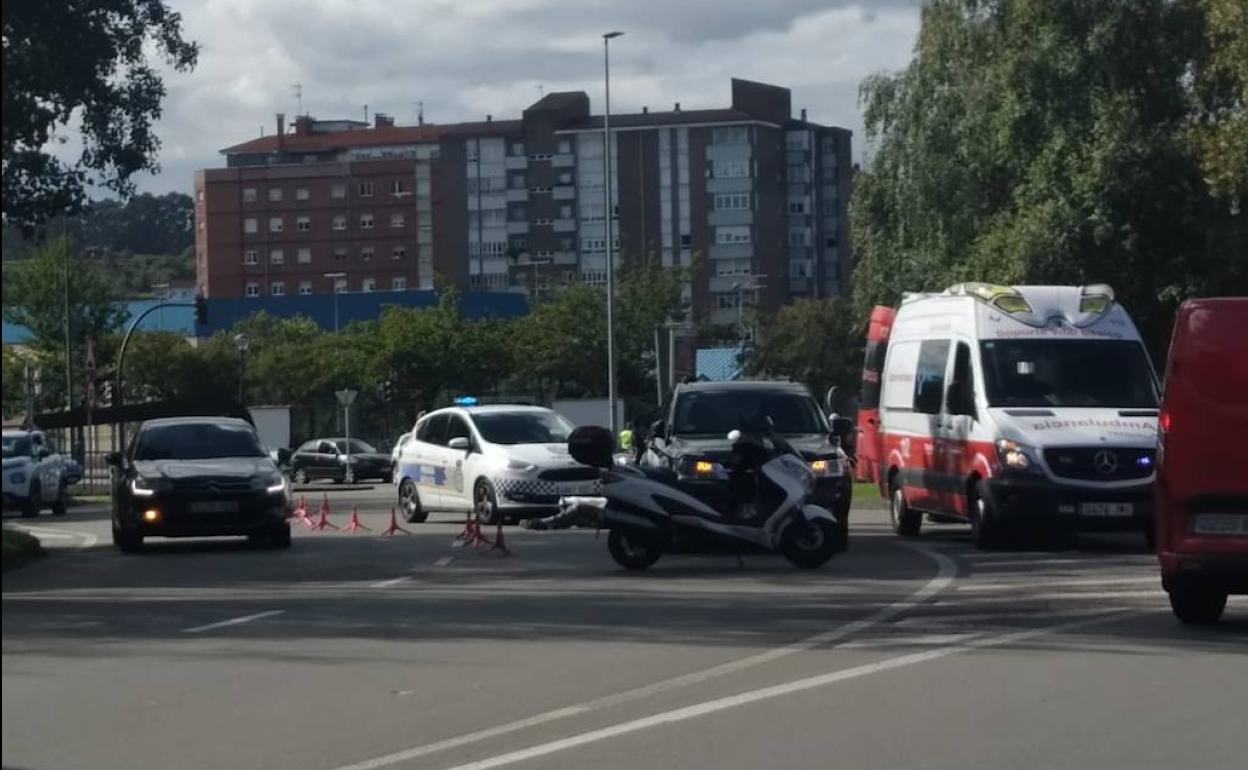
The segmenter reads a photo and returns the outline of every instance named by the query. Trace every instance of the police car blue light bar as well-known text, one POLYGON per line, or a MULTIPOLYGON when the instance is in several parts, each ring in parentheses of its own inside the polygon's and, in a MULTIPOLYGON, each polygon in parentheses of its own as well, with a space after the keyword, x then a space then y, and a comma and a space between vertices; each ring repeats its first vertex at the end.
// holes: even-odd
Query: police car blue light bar
POLYGON ((459 406, 473 406, 478 404, 478 398, 471 396, 461 396, 454 399, 454 403, 459 406))

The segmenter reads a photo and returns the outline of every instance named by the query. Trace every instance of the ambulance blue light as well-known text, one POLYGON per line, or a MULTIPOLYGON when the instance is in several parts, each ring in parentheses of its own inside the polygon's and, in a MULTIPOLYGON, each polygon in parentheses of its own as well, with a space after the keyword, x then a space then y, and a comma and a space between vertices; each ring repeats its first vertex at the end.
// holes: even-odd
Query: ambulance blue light
POLYGON ((1140 456, 1137 460, 1137 464, 1142 467, 1150 467, 1152 464, 1152 458, 1146 455, 1140 456))
POLYGON ((459 406, 473 406, 478 404, 478 398, 471 396, 461 396, 454 399, 454 403, 459 406))

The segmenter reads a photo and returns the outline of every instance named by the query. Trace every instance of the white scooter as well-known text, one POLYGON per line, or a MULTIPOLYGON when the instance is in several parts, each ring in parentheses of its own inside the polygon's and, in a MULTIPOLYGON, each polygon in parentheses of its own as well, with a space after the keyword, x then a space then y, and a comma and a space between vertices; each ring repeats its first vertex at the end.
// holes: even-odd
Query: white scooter
POLYGON ((575 460, 601 469, 604 499, 600 525, 609 530, 608 548, 615 561, 629 569, 642 570, 654 564, 664 552, 711 554, 778 551, 799 568, 817 568, 827 562, 840 548, 836 517, 826 509, 807 502, 816 480, 804 460, 783 439, 771 434, 769 424, 745 433, 735 430, 727 436, 733 443, 733 460, 725 467, 707 460, 712 467, 701 469, 708 480, 686 480, 665 469, 616 465, 612 457, 613 438, 607 429, 586 426, 575 430, 569 439, 569 450, 575 460))

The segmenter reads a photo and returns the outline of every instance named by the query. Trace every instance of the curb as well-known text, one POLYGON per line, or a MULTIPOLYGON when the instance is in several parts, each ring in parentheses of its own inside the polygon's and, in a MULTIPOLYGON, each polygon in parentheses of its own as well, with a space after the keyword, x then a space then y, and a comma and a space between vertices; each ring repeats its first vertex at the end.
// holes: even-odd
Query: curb
POLYGON ((4 527, 2 570, 6 572, 19 568, 45 554, 37 537, 15 528, 4 527))

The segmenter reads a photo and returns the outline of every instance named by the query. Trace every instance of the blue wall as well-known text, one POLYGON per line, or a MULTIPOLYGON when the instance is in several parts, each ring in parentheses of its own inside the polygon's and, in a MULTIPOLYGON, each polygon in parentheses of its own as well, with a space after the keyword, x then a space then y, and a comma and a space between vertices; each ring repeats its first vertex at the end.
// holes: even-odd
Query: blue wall
MULTIPOLYGON (((193 308, 187 307, 171 307, 155 311, 144 320, 141 329, 151 331, 169 331, 185 336, 194 336, 193 308)), ((29 330, 22 326, 3 322, 3 344, 19 344, 28 341, 31 336, 29 330)), ((129 319, 158 303, 155 299, 125 301, 127 312, 127 324, 129 319)))

